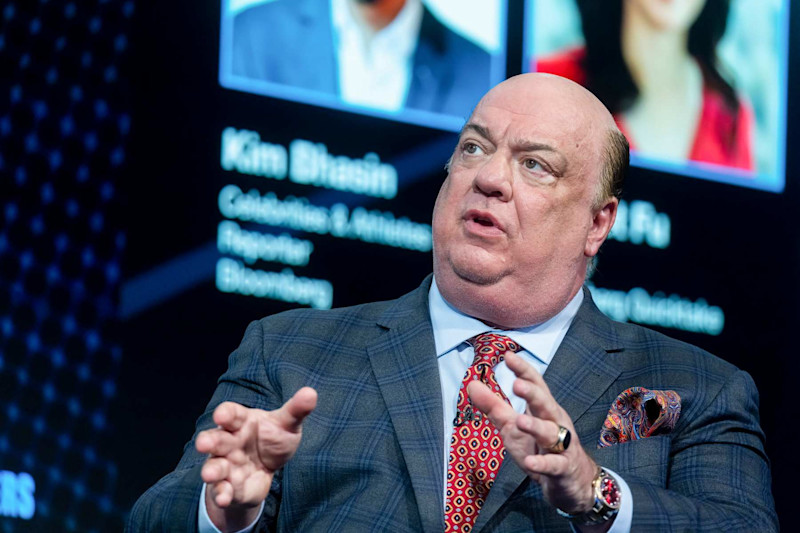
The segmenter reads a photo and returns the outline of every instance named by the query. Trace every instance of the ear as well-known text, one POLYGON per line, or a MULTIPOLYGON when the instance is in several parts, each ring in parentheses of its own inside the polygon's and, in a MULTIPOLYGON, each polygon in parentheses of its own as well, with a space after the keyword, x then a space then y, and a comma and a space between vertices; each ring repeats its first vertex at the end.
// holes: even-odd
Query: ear
POLYGON ((619 200, 615 197, 611 197, 599 208, 595 210, 593 214, 592 224, 588 234, 584 253, 586 257, 594 257, 598 252, 600 247, 606 239, 614 223, 616 217, 619 200))

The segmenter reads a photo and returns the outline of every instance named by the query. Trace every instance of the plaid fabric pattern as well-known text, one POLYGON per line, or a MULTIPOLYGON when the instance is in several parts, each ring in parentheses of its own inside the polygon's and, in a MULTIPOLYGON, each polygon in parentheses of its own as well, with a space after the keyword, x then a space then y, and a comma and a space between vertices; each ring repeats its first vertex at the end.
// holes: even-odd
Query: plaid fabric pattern
MULTIPOLYGON (((444 531, 442 400, 427 301, 430 277, 419 289, 397 300, 330 311, 296 310, 251 323, 197 426, 198 431, 212 426, 211 413, 220 402, 229 400, 264 409, 275 409, 305 384, 319 391, 318 408, 308 417, 299 451, 276 478, 258 531, 367 531, 440 532, 444 531)), ((587 290, 585 301, 544 376, 557 401, 569 412, 584 448, 600 463, 624 477, 634 494, 633 531, 777 531, 768 465, 758 418, 757 393, 749 375, 697 348, 637 326, 612 322, 597 310, 587 290), (636 386, 675 391, 681 396, 681 415, 672 433, 595 449, 609 406, 620 391, 636 386)), ((504 461, 473 531, 510 532, 527 531, 570 532, 570 527, 543 498, 539 488, 511 460, 504 461)), ((204 457, 195 452, 192 438, 177 468, 142 496, 130 514, 128 531, 195 531, 201 483, 199 473, 204 457)))

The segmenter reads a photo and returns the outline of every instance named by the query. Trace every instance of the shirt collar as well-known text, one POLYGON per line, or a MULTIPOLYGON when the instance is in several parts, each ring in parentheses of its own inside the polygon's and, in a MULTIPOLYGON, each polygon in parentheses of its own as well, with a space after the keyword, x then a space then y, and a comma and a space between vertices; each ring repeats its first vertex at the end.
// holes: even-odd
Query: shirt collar
POLYGON ((565 333, 578 311, 584 298, 583 291, 579 290, 569 303, 556 315, 543 323, 513 330, 502 330, 498 328, 492 328, 480 321, 461 312, 450 304, 441 296, 434 277, 429 293, 429 306, 437 358, 456 348, 470 338, 486 331, 501 333, 510 337, 532 355, 546 364, 549 364, 565 333))

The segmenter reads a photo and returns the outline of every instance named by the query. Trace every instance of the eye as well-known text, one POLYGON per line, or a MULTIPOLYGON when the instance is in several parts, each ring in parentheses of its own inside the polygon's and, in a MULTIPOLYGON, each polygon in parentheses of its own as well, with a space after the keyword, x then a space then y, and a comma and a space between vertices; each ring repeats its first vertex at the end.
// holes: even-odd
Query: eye
POLYGON ((524 160, 524 165, 527 169, 534 170, 544 170, 544 167, 535 159, 529 158, 524 160))
POLYGON ((466 154, 474 155, 482 153, 480 146, 473 142, 468 141, 462 144, 462 149, 466 154))

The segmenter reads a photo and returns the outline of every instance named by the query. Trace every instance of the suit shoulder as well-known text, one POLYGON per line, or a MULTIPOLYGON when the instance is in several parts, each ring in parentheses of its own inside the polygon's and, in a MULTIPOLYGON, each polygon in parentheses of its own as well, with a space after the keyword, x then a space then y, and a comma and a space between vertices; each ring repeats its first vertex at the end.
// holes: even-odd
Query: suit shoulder
POLYGON ((489 52, 482 47, 465 36, 452 29, 447 29, 447 39, 450 49, 458 49, 462 52, 462 57, 472 58, 470 59, 478 58, 482 61, 489 61, 489 52))
POLYGON ((639 361, 659 365, 684 366, 688 368, 703 369, 724 377, 728 377, 740 370, 736 366, 713 354, 697 346, 674 338, 646 327, 630 323, 614 322, 620 338, 624 340, 626 351, 632 352, 639 361))
POLYGON ((387 300, 325 310, 304 308, 291 310, 264 317, 259 321, 264 331, 269 332, 281 331, 287 328, 298 329, 298 325, 302 323, 302 329, 306 331, 313 330, 319 330, 340 329, 344 327, 363 326, 374 327, 377 319, 389 309, 397 300, 387 300))
POLYGON ((240 42, 250 40, 257 42, 281 42, 286 39, 289 44, 296 39, 298 30, 303 27, 308 16, 307 2, 301 1, 296 4, 294 0, 275 0, 275 1, 246 8, 233 16, 233 34, 234 42, 240 42))
POLYGON ((360 350, 366 345, 376 341, 387 331, 394 328, 411 332, 425 328, 430 329, 430 320, 427 301, 431 278, 429 275, 418 288, 395 299, 326 310, 310 309, 294 309, 266 317, 252 323, 244 337, 260 343, 270 345, 270 349, 294 343, 308 345, 360 350))
POLYGON ((440 53, 458 62, 470 60, 489 63, 489 53, 480 46, 440 19, 426 8, 423 17, 420 33, 420 45, 427 45, 432 47, 440 53))

